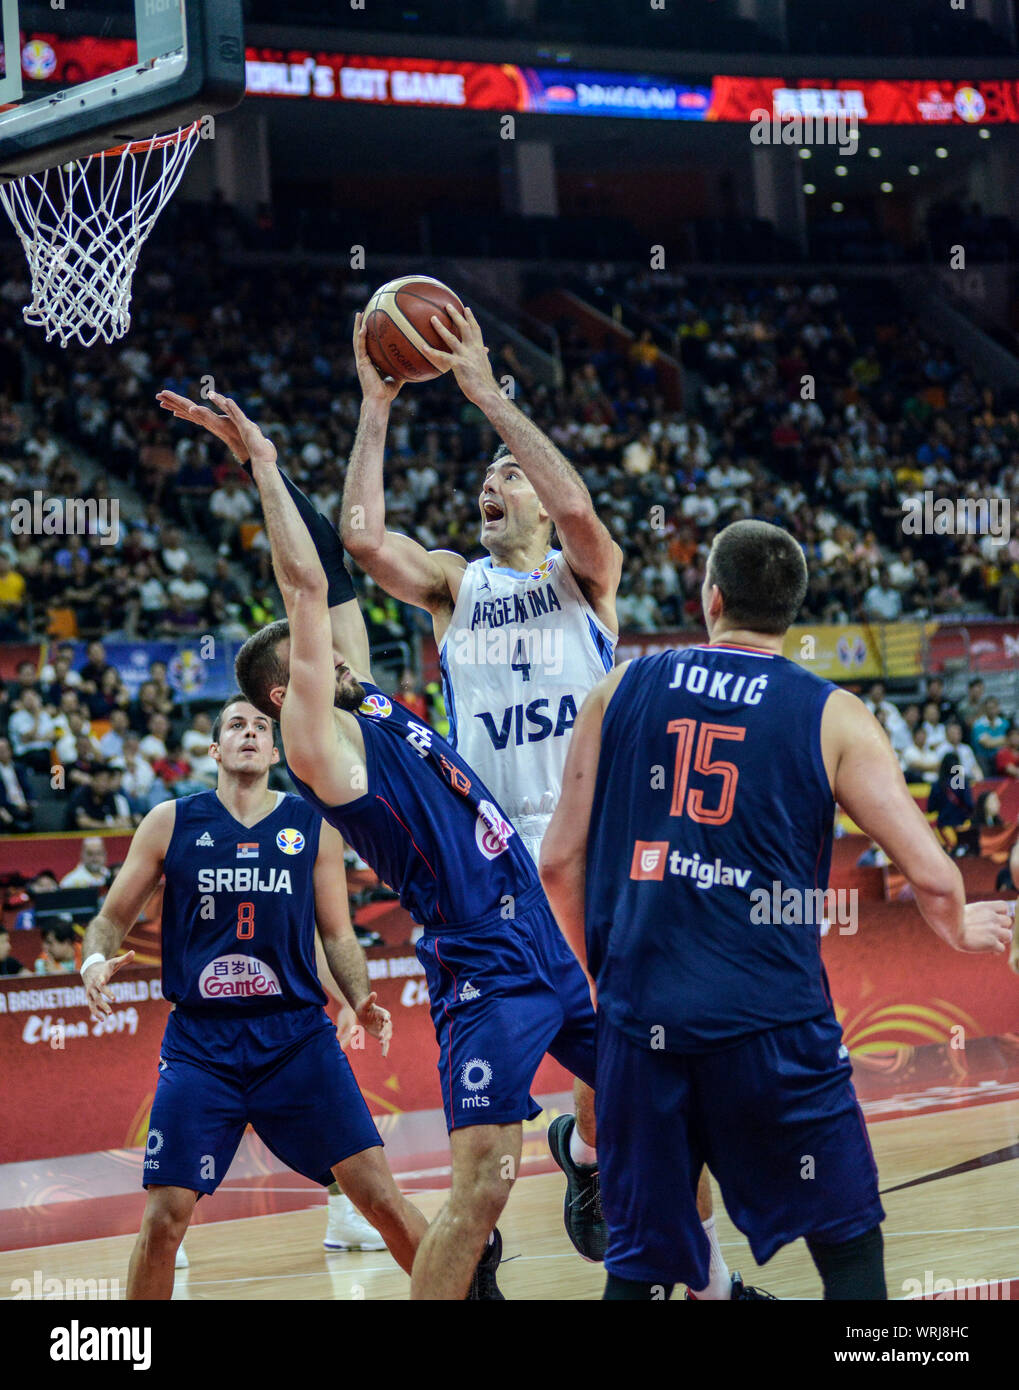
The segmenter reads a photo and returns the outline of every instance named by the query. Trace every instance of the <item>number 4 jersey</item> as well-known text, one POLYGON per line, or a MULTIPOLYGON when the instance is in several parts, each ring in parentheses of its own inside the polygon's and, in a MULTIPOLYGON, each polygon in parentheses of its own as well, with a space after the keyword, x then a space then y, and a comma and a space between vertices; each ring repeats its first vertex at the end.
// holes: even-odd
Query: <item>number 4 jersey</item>
POLYGON ((593 686, 612 668, 616 638, 594 614, 561 552, 552 549, 538 569, 527 573, 493 566, 490 557, 470 563, 463 574, 454 611, 440 648, 440 662, 450 727, 449 741, 492 791, 504 811, 515 822, 537 813, 551 814, 559 799, 569 736, 582 702, 593 686))
POLYGON ((234 819, 213 790, 183 798, 176 803, 174 827, 164 864, 166 882, 162 913, 163 996, 191 1010, 223 1015, 262 1014, 326 1003, 315 967, 314 863, 318 854, 321 816, 298 796, 279 793, 276 807, 251 827, 234 819))
POLYGON ((835 687, 780 656, 747 647, 698 646, 635 660, 623 675, 606 711, 587 850, 586 933, 589 967, 597 983, 599 1007, 619 1029, 647 1047, 684 1053, 714 1050, 755 1032, 824 1015, 831 1005, 819 948, 831 853, 834 802, 821 756, 820 729, 824 704, 835 687))

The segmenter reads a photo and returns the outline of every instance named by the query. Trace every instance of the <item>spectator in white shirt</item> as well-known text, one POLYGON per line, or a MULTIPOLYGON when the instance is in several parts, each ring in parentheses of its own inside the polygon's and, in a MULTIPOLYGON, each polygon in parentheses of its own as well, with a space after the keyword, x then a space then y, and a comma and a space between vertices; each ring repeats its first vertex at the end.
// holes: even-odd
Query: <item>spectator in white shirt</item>
POLYGON ((133 732, 128 732, 124 738, 121 756, 115 762, 124 764, 121 782, 121 789, 126 797, 131 811, 136 814, 145 814, 151 807, 151 794, 156 778, 152 767, 139 752, 139 736, 133 732))
POLYGON ((958 721, 949 720, 945 726, 946 743, 941 749, 942 755, 947 752, 954 753, 968 780, 973 783, 983 781, 984 773, 972 747, 963 741, 963 727, 958 721))
POLYGON ((931 750, 927 744, 927 733, 921 725, 916 729, 911 747, 906 750, 901 759, 902 766, 907 782, 925 782, 932 785, 937 779, 942 757, 941 750, 931 750))
POLYGON ((166 738, 169 732, 170 726, 169 720, 164 714, 156 713, 150 716, 148 723, 149 732, 140 742, 139 751, 143 757, 151 764, 167 755, 166 738))
POLYGON ((111 712, 110 719, 111 728, 100 738, 98 747, 103 760, 119 759, 123 752, 124 739, 129 730, 129 717, 127 711, 121 708, 116 708, 111 712))
POLYGON ((204 711, 197 711, 193 717, 191 726, 184 734, 181 741, 183 749, 190 756, 207 754, 211 742, 212 730, 212 721, 210 715, 204 711))
POLYGON ((947 740, 945 726, 941 719, 939 704, 933 700, 924 704, 922 725, 927 735, 927 743, 931 750, 944 753, 947 740))
POLYGON ((34 689, 26 689, 20 697, 19 706, 10 716, 8 730, 15 758, 33 771, 48 772, 51 760, 51 750, 55 734, 54 720, 44 708, 39 692, 34 689))
POLYGON ((681 513, 684 518, 692 521, 701 526, 708 527, 712 526, 717 518, 717 505, 714 498, 709 495, 707 482, 698 485, 695 492, 687 494, 683 499, 681 506, 681 513))
POLYGON ((169 594, 176 594, 183 598, 189 609, 201 609, 207 600, 209 592, 208 585, 198 577, 194 565, 189 562, 181 570, 179 574, 169 581, 167 588, 169 594))
POLYGON ((160 555, 163 566, 166 570, 174 574, 179 574, 185 566, 192 560, 187 548, 183 545, 180 531, 175 527, 169 527, 164 534, 160 555))
POLYGON ((894 748, 897 739, 901 740, 905 725, 903 716, 895 705, 886 699, 886 688, 883 682, 874 682, 870 688, 867 698, 862 702, 876 716, 879 710, 883 713, 885 725, 894 748))
POLYGON ((104 887, 108 882, 110 877, 104 840, 98 836, 90 836, 83 839, 78 864, 60 880, 60 888, 89 887, 104 887))
POLYGON ((209 511, 219 524, 220 554, 228 554, 237 547, 240 525, 253 517, 255 507, 249 492, 242 490, 236 477, 228 476, 221 487, 214 491, 209 500, 209 511))
POLYGON ((85 738, 87 750, 98 760, 102 757, 100 743, 91 735, 89 723, 80 711, 72 711, 67 717, 67 732, 58 739, 54 749, 57 761, 65 767, 75 762, 83 750, 79 746, 79 739, 85 738))

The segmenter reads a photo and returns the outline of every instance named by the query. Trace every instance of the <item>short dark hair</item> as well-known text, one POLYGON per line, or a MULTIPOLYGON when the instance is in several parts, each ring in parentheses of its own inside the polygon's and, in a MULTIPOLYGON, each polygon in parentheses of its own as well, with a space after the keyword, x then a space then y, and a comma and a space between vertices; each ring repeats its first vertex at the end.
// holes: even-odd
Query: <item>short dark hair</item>
MULTIPOLYGON (((242 691, 237 691, 227 698, 218 712, 213 723, 210 739, 210 743, 218 743, 227 712, 232 706, 238 703, 252 703, 242 691)), ((180 744, 181 740, 176 740, 174 744, 180 744)))
POLYGON ((756 520, 741 520, 726 527, 716 535, 708 558, 707 573, 708 584, 717 586, 723 599, 725 615, 731 624, 752 632, 781 635, 792 625, 802 605, 808 586, 807 566, 801 547, 789 532, 772 524, 756 520))
POLYGON ((264 627, 247 639, 237 654, 235 661, 235 675, 243 697, 262 713, 275 721, 278 711, 269 698, 272 687, 289 684, 289 671, 280 658, 278 652, 279 644, 290 636, 288 620, 279 620, 264 627))
POLYGON ((489 467, 495 466, 499 464, 509 457, 513 457, 513 453, 509 446, 504 442, 500 442, 493 455, 489 467))

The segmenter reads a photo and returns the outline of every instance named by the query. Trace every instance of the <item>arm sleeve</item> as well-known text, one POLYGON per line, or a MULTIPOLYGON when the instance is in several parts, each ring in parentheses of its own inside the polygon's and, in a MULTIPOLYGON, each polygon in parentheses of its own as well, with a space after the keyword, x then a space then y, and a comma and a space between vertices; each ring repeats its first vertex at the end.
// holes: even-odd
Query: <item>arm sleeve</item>
MULTIPOLYGON (((310 533, 326 576, 328 588, 328 604, 330 608, 355 598, 352 581, 344 563, 344 553, 341 540, 336 530, 281 468, 280 475, 310 533)), ((250 460, 242 465, 248 476, 253 477, 250 460)))

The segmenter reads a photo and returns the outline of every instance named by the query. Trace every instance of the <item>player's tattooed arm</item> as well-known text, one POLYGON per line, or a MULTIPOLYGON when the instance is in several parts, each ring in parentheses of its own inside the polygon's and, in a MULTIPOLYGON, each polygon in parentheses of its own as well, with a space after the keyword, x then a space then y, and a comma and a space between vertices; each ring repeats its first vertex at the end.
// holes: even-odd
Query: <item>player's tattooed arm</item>
POLYGON ((428 551, 412 538, 386 529, 383 469, 390 402, 399 388, 382 378, 368 356, 363 318, 358 314, 354 336, 355 360, 364 395, 358 429, 346 470, 341 519, 341 535, 345 549, 385 591, 401 601, 414 604, 435 615, 452 611, 466 562, 452 551, 428 551))
POLYGON ((88 966, 81 974, 92 1018, 99 1019, 111 1012, 113 1000, 105 987, 114 974, 135 959, 133 950, 116 957, 123 940, 141 913, 161 878, 165 856, 172 835, 175 817, 175 802, 169 801, 157 806, 145 816, 134 835, 125 861, 96 916, 88 925, 83 944, 83 963, 95 954, 105 958, 88 966))
POLYGON ((387 1053, 392 1031, 391 1018, 387 1010, 377 1004, 377 994, 371 991, 364 952, 354 934, 349 909, 342 839, 332 826, 324 822, 321 829, 319 847, 314 871, 315 915, 321 944, 330 973, 343 998, 348 1001, 359 1025, 382 1043, 383 1056, 387 1053))
POLYGON ((465 395, 485 413, 538 495, 540 503, 554 523, 564 557, 593 605, 603 604, 601 616, 615 626, 614 600, 622 569, 622 551, 596 513, 591 495, 580 475, 548 437, 501 391, 494 378, 479 325, 469 307, 463 315, 450 303, 445 308, 457 329, 459 339, 434 315, 431 322, 450 349, 446 353, 432 351, 427 354, 436 366, 452 370, 465 395))

